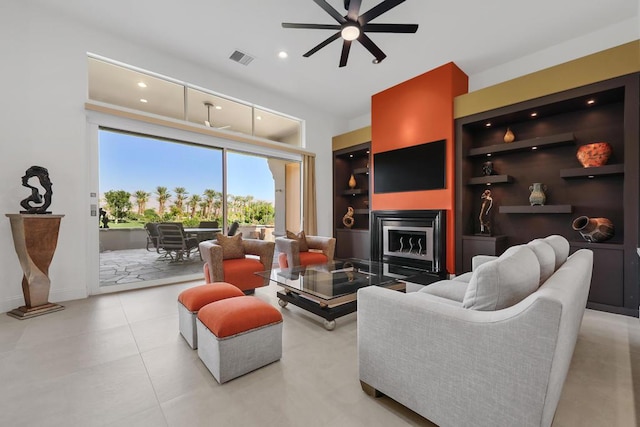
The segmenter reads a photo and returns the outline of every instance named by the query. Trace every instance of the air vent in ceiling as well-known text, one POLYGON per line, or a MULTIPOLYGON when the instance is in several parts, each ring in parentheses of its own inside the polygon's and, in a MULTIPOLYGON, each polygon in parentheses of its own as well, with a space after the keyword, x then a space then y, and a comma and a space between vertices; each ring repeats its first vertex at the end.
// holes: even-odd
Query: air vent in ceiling
POLYGON ((251 56, 238 50, 235 50, 231 55, 229 58, 234 61, 246 66, 247 65, 251 62, 253 61, 254 57, 251 56))

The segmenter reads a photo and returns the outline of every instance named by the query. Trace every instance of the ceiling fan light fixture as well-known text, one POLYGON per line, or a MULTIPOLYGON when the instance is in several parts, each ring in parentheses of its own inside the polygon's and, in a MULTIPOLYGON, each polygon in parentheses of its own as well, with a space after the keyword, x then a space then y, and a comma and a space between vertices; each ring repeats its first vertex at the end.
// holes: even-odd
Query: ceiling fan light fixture
POLYGON ((353 23, 349 23, 345 25, 344 25, 341 30, 341 36, 344 40, 351 41, 355 40, 360 36, 361 32, 360 28, 357 24, 353 23))

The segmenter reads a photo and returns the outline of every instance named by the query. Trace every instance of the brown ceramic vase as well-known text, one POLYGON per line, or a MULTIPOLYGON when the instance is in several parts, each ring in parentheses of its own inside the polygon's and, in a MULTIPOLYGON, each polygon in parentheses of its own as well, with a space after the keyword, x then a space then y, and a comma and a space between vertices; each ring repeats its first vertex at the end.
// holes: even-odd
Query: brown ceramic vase
POLYGON ((589 242, 602 242, 608 240, 614 236, 614 227, 611 221, 606 218, 590 218, 586 216, 581 216, 573 220, 572 224, 572 228, 580 233, 585 240, 589 242))
POLYGON ((587 144, 580 147, 575 155, 584 168, 602 166, 606 164, 612 152, 612 148, 610 144, 606 142, 597 142, 595 143, 587 144))

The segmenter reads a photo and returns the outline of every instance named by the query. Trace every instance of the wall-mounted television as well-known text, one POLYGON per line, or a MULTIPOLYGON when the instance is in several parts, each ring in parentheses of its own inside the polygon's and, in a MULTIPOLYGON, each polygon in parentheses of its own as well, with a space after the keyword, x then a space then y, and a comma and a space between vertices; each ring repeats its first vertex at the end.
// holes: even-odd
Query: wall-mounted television
POLYGON ((374 170, 374 193, 387 193, 441 189, 446 188, 446 139, 374 154, 373 164, 374 170))

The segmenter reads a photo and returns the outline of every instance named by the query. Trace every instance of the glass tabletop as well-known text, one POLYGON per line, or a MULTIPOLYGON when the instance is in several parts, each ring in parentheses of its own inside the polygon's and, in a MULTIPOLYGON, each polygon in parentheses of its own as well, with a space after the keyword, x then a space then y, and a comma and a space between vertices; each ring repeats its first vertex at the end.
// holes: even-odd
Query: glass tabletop
POLYGON ((408 267, 357 259, 341 259, 328 264, 301 266, 283 269, 279 268, 267 271, 255 273, 260 276, 271 279, 286 289, 314 296, 329 301, 333 299, 356 293, 359 288, 370 286, 380 286, 391 287, 408 278, 424 273, 424 271, 408 267))

